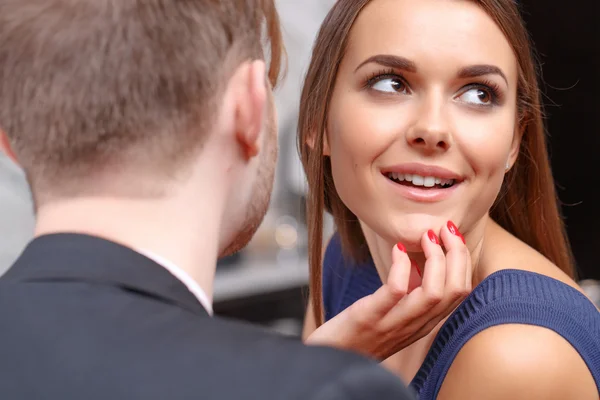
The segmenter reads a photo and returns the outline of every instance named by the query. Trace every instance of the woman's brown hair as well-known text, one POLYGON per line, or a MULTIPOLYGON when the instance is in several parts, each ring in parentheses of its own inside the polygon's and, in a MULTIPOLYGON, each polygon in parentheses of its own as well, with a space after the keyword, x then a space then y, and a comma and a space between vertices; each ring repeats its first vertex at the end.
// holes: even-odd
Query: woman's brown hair
MULTIPOLYGON (((519 156, 513 167, 506 175, 503 187, 490 212, 491 217, 508 231, 538 251, 570 276, 575 276, 571 252, 560 213, 547 151, 535 60, 528 35, 514 0, 471 0, 476 2, 496 23, 503 32, 515 53, 519 72, 517 97, 520 127, 523 133, 519 156)), ((324 209, 332 214, 341 240, 344 253, 356 261, 364 261, 370 256, 358 219, 344 204, 338 195, 334 186, 330 161, 328 157, 323 156, 323 137, 327 121, 329 107, 339 67, 346 51, 349 34, 354 23, 362 10, 371 0, 338 0, 324 20, 314 46, 310 66, 306 76, 301 98, 298 129, 298 145, 309 188, 307 206, 309 241, 310 289, 314 315, 318 327, 323 321, 322 286, 322 254, 324 209)))

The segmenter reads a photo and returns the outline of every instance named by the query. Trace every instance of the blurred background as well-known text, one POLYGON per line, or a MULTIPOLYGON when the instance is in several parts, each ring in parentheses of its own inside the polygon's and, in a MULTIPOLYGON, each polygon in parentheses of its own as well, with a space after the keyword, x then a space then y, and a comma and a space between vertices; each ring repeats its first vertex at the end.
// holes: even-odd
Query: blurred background
MULTIPOLYGON (((254 322, 282 333, 296 336, 300 333, 307 295, 308 274, 306 228, 304 222, 305 179, 297 154, 295 141, 297 113, 302 81, 309 61, 312 44, 321 22, 335 0, 301 0, 277 0, 289 59, 287 78, 276 94, 280 132, 280 156, 271 208, 254 240, 245 250, 218 263, 214 307, 217 314, 254 322)), ((571 2, 522 0, 524 15, 536 46, 542 66, 542 82, 550 139, 549 150, 569 235, 576 259, 581 284, 596 301, 600 303, 600 264, 596 252, 600 247, 600 193, 595 186, 600 183, 598 153, 600 146, 600 124, 597 116, 600 112, 600 31, 597 19, 600 9, 600 2, 593 0, 571 2)), ((30 195, 22 172, 0 153, 0 275, 8 268, 31 237, 34 221, 30 195)), ((332 222, 328 219, 325 232, 333 232, 332 222)))

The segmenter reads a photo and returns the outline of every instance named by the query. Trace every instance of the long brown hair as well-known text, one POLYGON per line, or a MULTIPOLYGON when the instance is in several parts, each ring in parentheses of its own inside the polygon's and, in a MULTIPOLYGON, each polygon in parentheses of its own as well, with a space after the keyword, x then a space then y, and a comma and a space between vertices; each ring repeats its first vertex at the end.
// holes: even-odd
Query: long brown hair
MULTIPOLYGON (((508 231, 538 251, 570 276, 574 276, 572 256, 559 210, 558 200, 548 158, 535 59, 528 35, 514 0, 471 0, 476 2, 496 23, 503 32, 515 53, 518 66, 518 101, 519 122, 523 135, 518 159, 506 176, 501 192, 490 212, 491 217, 508 231)), ((323 322, 322 279, 323 216, 325 210, 332 214, 341 240, 344 254, 351 256, 355 261, 363 261, 369 257, 369 251, 357 217, 345 206, 335 190, 329 157, 323 156, 323 137, 327 121, 330 101, 339 67, 346 51, 349 33, 357 17, 370 0, 338 0, 324 20, 314 46, 310 66, 306 76, 301 98, 298 129, 298 143, 300 155, 308 181, 309 190, 307 205, 309 240, 310 289, 314 315, 318 325, 323 322)))

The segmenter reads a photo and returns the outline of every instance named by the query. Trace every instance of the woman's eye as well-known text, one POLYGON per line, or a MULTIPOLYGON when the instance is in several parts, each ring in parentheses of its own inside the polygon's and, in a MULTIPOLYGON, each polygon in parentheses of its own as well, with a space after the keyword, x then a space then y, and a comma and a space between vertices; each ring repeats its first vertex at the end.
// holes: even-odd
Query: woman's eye
POLYGON ((396 78, 383 78, 371 85, 372 89, 382 92, 392 93, 395 92, 403 93, 407 91, 407 87, 400 79, 396 78))
POLYGON ((486 90, 481 88, 473 88, 466 91, 458 97, 459 100, 466 103, 477 105, 491 105, 493 101, 492 95, 486 90))

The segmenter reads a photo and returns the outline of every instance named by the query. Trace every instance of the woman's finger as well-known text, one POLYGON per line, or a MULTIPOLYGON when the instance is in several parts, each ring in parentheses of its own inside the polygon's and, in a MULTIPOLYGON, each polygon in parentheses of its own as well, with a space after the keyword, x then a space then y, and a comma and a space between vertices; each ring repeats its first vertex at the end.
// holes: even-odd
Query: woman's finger
POLYGON ((462 235, 452 221, 448 221, 446 225, 441 229, 440 234, 443 244, 446 250, 446 281, 444 293, 444 302, 447 302, 449 305, 465 298, 469 291, 467 287, 466 280, 468 273, 468 258, 469 252, 462 235))
POLYGON ((408 292, 411 269, 411 262, 403 245, 399 242, 392 250, 392 265, 389 271, 387 282, 380 287, 376 292, 371 295, 356 303, 355 312, 363 314, 372 321, 378 321, 386 315, 408 292))
POLYGON ((429 307, 433 307, 439 303, 442 299, 444 294, 444 289, 446 278, 446 257, 441 247, 439 239, 433 231, 431 230, 425 233, 421 239, 421 245, 426 259, 423 270, 422 287, 424 291, 425 298, 423 299, 429 307))
POLYGON ((398 303, 408 292, 411 269, 411 261, 408 256, 405 247, 399 242, 392 250, 392 264, 390 268, 387 281, 382 287, 384 290, 381 296, 378 300, 379 304, 378 308, 386 313, 398 303))
POLYGON ((445 280, 445 257, 437 237, 434 232, 430 230, 424 234, 421 240, 421 245, 426 257, 425 267, 419 270, 422 274, 422 281, 420 286, 411 291, 411 293, 402 299, 397 306, 392 309, 382 322, 384 327, 390 329, 393 327, 407 326, 408 324, 423 325, 428 321, 438 317, 437 313, 432 312, 435 307, 439 304, 443 297, 445 280))

